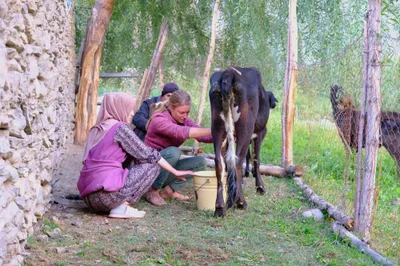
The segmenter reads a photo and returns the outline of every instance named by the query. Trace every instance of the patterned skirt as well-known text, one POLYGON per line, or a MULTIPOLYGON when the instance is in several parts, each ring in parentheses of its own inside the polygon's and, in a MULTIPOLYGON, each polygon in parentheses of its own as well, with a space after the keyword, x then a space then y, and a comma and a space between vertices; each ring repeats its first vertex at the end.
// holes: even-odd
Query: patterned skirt
POLYGON ((93 193, 85 197, 84 198, 85 203, 91 208, 97 211, 102 212, 109 212, 110 210, 119 206, 125 202, 134 203, 139 201, 142 195, 146 193, 159 174, 160 168, 157 164, 145 163, 137 164, 131 165, 128 175, 125 181, 124 187, 121 190, 113 192, 109 192, 102 190, 93 193))

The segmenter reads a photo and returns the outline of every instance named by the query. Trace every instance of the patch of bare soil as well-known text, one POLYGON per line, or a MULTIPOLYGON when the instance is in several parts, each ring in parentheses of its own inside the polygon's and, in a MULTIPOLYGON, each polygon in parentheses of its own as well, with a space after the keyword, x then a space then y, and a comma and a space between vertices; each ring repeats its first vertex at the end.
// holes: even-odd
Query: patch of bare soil
POLYGON ((62 163, 58 174, 55 178, 52 191, 54 199, 62 199, 69 195, 78 195, 77 183, 82 166, 83 166, 82 161, 84 146, 80 146, 72 144, 67 148, 67 150, 64 161, 62 163))

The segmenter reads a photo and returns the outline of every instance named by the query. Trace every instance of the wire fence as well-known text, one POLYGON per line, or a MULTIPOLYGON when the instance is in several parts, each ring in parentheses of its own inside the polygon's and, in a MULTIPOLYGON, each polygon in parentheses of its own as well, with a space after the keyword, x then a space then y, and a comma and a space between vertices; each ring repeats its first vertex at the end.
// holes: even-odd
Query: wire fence
MULTIPOLYGON (((337 206, 349 216, 353 216, 356 191, 357 162, 358 132, 360 116, 360 108, 362 100, 363 72, 363 39, 361 35, 336 55, 323 62, 308 64, 299 64, 297 76, 298 80, 294 134, 294 158, 295 164, 304 166, 306 170, 305 181, 320 195, 337 206)), ((379 244, 385 242, 382 238, 390 239, 394 243, 400 244, 400 235, 397 231, 399 220, 394 221, 387 218, 396 215, 398 208, 393 203, 400 195, 400 61, 394 57, 393 46, 393 38, 381 37, 382 47, 387 48, 382 60, 381 91, 381 118, 378 160, 376 178, 374 221, 372 238, 379 244)), ((391 254, 400 258, 400 250, 386 246, 391 254)), ((363 148, 365 144, 365 130, 363 140, 363 148)))

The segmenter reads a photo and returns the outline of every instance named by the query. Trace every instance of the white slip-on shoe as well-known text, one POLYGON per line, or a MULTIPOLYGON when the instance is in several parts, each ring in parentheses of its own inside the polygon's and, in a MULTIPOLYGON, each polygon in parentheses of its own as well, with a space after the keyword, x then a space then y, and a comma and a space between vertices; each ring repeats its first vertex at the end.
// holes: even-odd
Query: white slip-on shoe
POLYGON ((109 216, 107 217, 114 218, 126 219, 133 218, 142 218, 144 217, 146 213, 144 211, 140 211, 136 209, 129 206, 126 206, 124 213, 123 211, 122 213, 119 207, 111 210, 109 216))

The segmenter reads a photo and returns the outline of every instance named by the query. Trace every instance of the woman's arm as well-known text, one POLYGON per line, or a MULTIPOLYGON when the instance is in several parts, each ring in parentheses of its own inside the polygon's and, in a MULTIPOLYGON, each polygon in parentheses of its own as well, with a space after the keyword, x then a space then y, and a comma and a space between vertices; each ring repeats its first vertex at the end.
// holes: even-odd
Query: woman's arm
POLYGON ((133 131, 128 124, 121 124, 118 129, 113 139, 121 146, 123 150, 129 154, 135 159, 139 161, 151 163, 156 163, 161 157, 158 151, 145 145, 133 131))
POLYGON ((161 158, 157 163, 160 167, 169 172, 175 176, 179 179, 183 181, 187 181, 186 180, 183 176, 188 175, 193 175, 195 174, 191 171, 183 171, 177 170, 170 165, 165 159, 161 157, 161 158))
POLYGON ((189 131, 189 138, 197 138, 209 136, 211 135, 211 128, 201 128, 191 127, 189 131))

